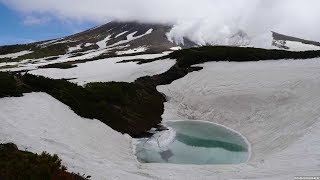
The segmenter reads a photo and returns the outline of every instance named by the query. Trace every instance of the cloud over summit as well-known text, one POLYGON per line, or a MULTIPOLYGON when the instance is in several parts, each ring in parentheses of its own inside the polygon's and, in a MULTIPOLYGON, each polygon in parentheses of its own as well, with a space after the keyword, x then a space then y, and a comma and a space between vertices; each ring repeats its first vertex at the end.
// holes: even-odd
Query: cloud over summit
POLYGON ((320 41, 320 33, 317 32, 320 27, 320 14, 318 11, 320 4, 320 0, 198 0, 196 1, 186 0, 86 0, 5 0, 0 0, 3 3, 16 10, 27 14, 38 13, 49 14, 58 18, 81 21, 88 21, 102 23, 112 20, 149 22, 156 23, 169 23, 176 26, 171 33, 178 40, 181 36, 186 35, 200 43, 211 42, 223 43, 226 38, 230 37, 240 30, 245 31, 249 36, 257 41, 264 41, 265 36, 270 35, 271 30, 286 34, 320 41))

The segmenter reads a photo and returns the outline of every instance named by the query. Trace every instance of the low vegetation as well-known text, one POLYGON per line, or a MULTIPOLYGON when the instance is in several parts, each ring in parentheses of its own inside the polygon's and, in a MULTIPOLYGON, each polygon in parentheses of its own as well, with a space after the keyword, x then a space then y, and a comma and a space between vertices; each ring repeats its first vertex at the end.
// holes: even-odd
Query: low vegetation
POLYGON ((32 53, 21 56, 17 58, 17 61, 20 61, 26 59, 37 59, 47 57, 62 55, 66 53, 68 48, 69 47, 65 44, 56 44, 54 45, 49 45, 51 46, 41 48, 39 47, 34 48, 32 53))
POLYGON ((22 93, 27 92, 28 92, 27 88, 20 82, 15 78, 14 74, 5 72, 0 72, 0 98, 3 97, 17 97, 22 96, 22 93))
MULTIPOLYGON (((101 121, 121 133, 127 133, 134 137, 138 137, 161 122, 161 116, 163 112, 165 97, 156 90, 156 86, 161 85, 168 84, 186 75, 190 72, 200 70, 202 67, 190 67, 192 65, 210 61, 255 61, 271 59, 311 58, 320 56, 320 51, 292 52, 277 50, 268 50, 253 48, 227 47, 220 46, 216 47, 206 47, 186 49, 174 52, 164 58, 172 58, 177 59, 177 63, 165 73, 158 75, 143 77, 138 79, 133 83, 116 82, 96 83, 87 84, 85 87, 79 86, 66 80, 55 80, 28 74, 22 75, 6 73, 0 73, 0 97, 11 96, 20 96, 25 92, 46 92, 71 108, 76 113, 84 118, 97 119, 101 121)), ((74 64, 66 64, 66 66, 61 68, 68 68, 74 64)), ((55 67, 54 64, 49 66, 55 67)))
POLYGON ((38 67, 41 68, 52 68, 65 69, 69 69, 75 67, 77 67, 77 65, 70 63, 58 63, 54 64, 50 64, 38 67))
MULTIPOLYGON (((86 59, 77 60, 59 63, 52 64, 44 66, 39 67, 42 68, 52 68, 67 69, 75 67, 79 64, 88 62, 93 61, 109 58, 118 57, 122 57, 126 56, 126 57, 130 56, 134 56, 146 54, 153 54, 157 52, 149 51, 145 51, 147 52, 142 52, 130 54, 126 54, 118 55, 114 52, 110 52, 101 54, 101 55, 86 59)), ((146 63, 162 59, 163 58, 158 58, 156 59, 140 59, 124 61, 118 62, 120 63, 131 62, 138 62, 139 64, 146 63)), ((83 53, 76 53, 72 55, 71 56, 71 57, 75 57, 83 55, 83 53)))
POLYGON ((41 154, 34 154, 29 152, 23 151, 18 150, 17 146, 13 144, 0 144, 0 179, 9 180, 85 180, 91 176, 84 177, 78 174, 72 173, 67 172, 67 168, 61 164, 61 159, 56 155, 51 155, 45 152, 41 154))
POLYGON ((16 58, 0 58, 0 62, 18 62, 27 59, 36 59, 55 56, 66 54, 66 53, 68 49, 68 45, 66 44, 57 44, 44 47, 37 46, 36 44, 27 44, 25 45, 18 45, 4 46, 0 46, 0 55, 15 53, 26 50, 30 50, 33 51, 32 53, 20 56, 16 58))
POLYGON ((237 62, 254 61, 267 60, 290 59, 306 59, 311 58, 320 57, 320 51, 308 51, 296 52, 281 50, 272 50, 256 48, 233 47, 219 46, 204 46, 206 47, 194 48, 186 49, 173 52, 168 57, 173 59, 177 59, 177 64, 182 67, 189 67, 192 65, 212 61, 233 61, 237 62))
POLYGON ((0 46, 0 55, 4 55, 9 54, 20 52, 25 50, 29 50, 33 48, 35 48, 35 44, 18 44, 16 45, 10 45, 4 46, 0 46))
MULTIPOLYGON (((165 57, 170 58, 177 59, 177 63, 169 70, 163 74, 139 78, 133 83, 116 82, 98 83, 90 83, 83 87, 64 80, 57 80, 26 74, 22 75, 5 72, 0 72, 0 97, 15 96, 20 96, 26 92, 46 92, 68 106, 76 113, 82 117, 99 120, 121 133, 127 133, 133 137, 139 137, 152 127, 156 127, 161 121, 165 99, 163 95, 156 90, 156 86, 170 83, 177 79, 181 78, 190 72, 200 70, 202 67, 190 67, 192 65, 210 61, 254 61, 274 59, 302 59, 320 57, 320 51, 295 52, 291 52, 276 50, 268 50, 253 48, 225 47, 202 47, 176 51, 165 57)), ((39 155, 35 155, 31 153, 20 151, 12 144, 7 145, 0 145, 0 179, 85 179, 75 174, 68 174, 63 166, 61 166, 61 160, 56 156, 52 156, 46 153, 39 155)))
POLYGON ((39 92, 46 92, 68 106, 79 115, 86 118, 97 119, 108 125, 112 128, 122 133, 127 133, 137 138, 137 136, 161 122, 161 116, 163 112, 163 107, 164 97, 156 90, 155 86, 143 85, 142 84, 118 82, 98 83, 91 83, 83 87, 67 81, 65 80, 55 80, 43 77, 26 74, 17 78, 28 86, 30 91, 39 92))

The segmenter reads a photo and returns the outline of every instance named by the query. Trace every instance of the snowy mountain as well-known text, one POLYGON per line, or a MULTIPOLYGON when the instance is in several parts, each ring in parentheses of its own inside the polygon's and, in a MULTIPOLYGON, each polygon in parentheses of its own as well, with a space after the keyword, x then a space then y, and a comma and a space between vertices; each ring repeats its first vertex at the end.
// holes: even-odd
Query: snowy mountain
POLYGON ((34 69, 51 64, 74 61, 89 61, 113 57, 119 57, 146 54, 165 54, 178 49, 192 47, 196 45, 186 38, 185 37, 184 44, 176 44, 170 41, 167 35, 172 26, 156 24, 146 24, 134 22, 111 22, 104 25, 98 26, 77 34, 62 38, 28 44, 13 45, 7 46, 0 46, 0 69, 6 69, 15 68, 15 70, 27 70, 34 69))
POLYGON ((152 24, 112 22, 68 37, 29 44, 0 47, 0 143, 15 143, 19 149, 37 153, 45 151, 51 154, 58 154, 69 171, 90 175, 92 180, 99 179, 234 179, 293 179, 294 176, 315 174, 319 172, 320 105, 319 89, 320 85, 320 51, 293 52, 295 48, 308 47, 320 47, 318 43, 275 33, 273 35, 275 49, 250 48, 250 37, 244 31, 239 31, 226 41, 234 46, 206 46, 200 47, 185 38, 185 45, 172 43, 165 34, 171 30, 170 26, 152 24), (180 133, 168 125, 175 120, 187 120, 194 123, 206 121, 219 127, 213 136, 209 127, 195 128, 188 131, 182 126, 180 133), (214 151, 223 154, 217 157, 202 153, 203 163, 197 164, 189 160, 198 157, 190 156, 185 164, 170 164, 168 159, 178 157, 182 160, 186 155, 186 145, 189 153, 214 151), (139 150, 136 144, 140 144, 149 159, 162 159, 164 164, 141 161, 136 155, 139 150), (246 146, 237 150, 237 139, 221 130, 221 126, 245 140, 246 146), (223 159, 232 155, 237 160, 237 153, 246 155, 244 159, 227 165, 223 159), (174 143, 176 152, 169 148, 174 143), (222 150, 229 151, 224 157, 222 150), (201 133, 207 135, 200 138, 201 133))
MULTIPOLYGON (((60 61, 69 58, 68 60, 80 60, 97 59, 120 56, 146 54, 154 54, 186 48, 201 46, 185 37, 182 45, 170 39, 172 38, 167 36, 173 27, 169 25, 153 24, 149 24, 134 22, 110 22, 70 36, 56 39, 28 44, 13 45, 7 46, 0 46, 0 66, 13 67, 20 66, 28 62, 34 64, 47 62, 60 61)), ((273 40, 270 44, 270 48, 277 48, 295 51, 312 50, 318 50, 320 46, 318 42, 310 41, 284 35, 273 32, 273 40)), ((245 32, 240 30, 233 35, 219 42, 208 42, 204 45, 222 45, 252 47, 251 37, 245 32)))
POLYGON ((315 50, 320 50, 320 42, 312 41, 294 37, 281 34, 274 32, 272 32, 273 41, 272 42, 272 46, 276 47, 277 48, 286 50, 295 51, 315 50))
POLYGON ((53 60, 65 55, 75 57, 87 54, 92 54, 91 57, 101 55, 114 56, 127 54, 144 53, 159 53, 172 50, 172 49, 183 48, 194 46, 194 44, 186 39, 184 45, 179 45, 169 40, 166 34, 170 31, 171 27, 166 25, 154 24, 145 24, 134 22, 111 22, 104 25, 98 26, 80 33, 62 38, 29 44, 8 46, 4 46, 0 47, 0 62, 9 61, 17 61, 27 59, 38 59, 40 58, 53 60))

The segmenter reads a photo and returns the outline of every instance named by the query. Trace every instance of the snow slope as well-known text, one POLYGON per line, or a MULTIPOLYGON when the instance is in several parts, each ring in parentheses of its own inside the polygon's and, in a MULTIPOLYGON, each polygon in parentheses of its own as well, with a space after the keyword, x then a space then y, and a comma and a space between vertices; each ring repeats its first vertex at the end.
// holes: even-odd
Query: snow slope
POLYGON ((4 55, 0 55, 0 58, 15 58, 28 54, 32 53, 34 51, 25 50, 27 51, 23 51, 15 53, 8 54, 4 55))
POLYGON ((293 51, 303 51, 316 50, 320 50, 320 46, 310 45, 312 44, 306 44, 298 42, 291 41, 287 41, 286 43, 286 47, 287 45, 290 49, 288 50, 293 51))
POLYGON ((198 72, 193 72, 169 85, 159 86, 159 90, 167 95, 167 100, 163 116, 164 120, 193 119, 206 120, 224 125, 238 131, 248 139, 252 146, 252 157, 247 163, 236 165, 211 165, 203 166, 163 164, 139 164, 132 153, 131 138, 116 132, 98 121, 81 118, 75 114, 66 106, 44 93, 33 93, 17 98, 6 98, 0 99, 0 142, 15 142, 20 148, 35 152, 40 152, 45 150, 51 153, 57 153, 71 171, 84 173, 94 176, 90 179, 192 179, 266 179, 291 179, 295 176, 318 174, 320 165, 320 113, 320 59, 312 59, 308 60, 291 60, 269 61, 237 63, 233 62, 213 62, 202 64, 204 69, 198 72))
MULTIPOLYGON (((99 121, 95 120, 84 119, 78 116, 65 105, 45 93, 31 93, 19 98, 8 98, 0 99, 0 106, 2 107, 0 111, 0 143, 13 142, 17 144, 20 149, 40 153, 44 151, 51 153, 56 153, 63 159, 63 163, 67 166, 69 171, 84 173, 87 175, 92 175, 92 179, 105 179, 109 178, 116 179, 121 179, 129 175, 122 167, 126 167, 137 166, 131 152, 130 138, 123 135, 113 130, 99 121)), ((131 174, 132 178, 138 175, 131 174)))
POLYGON ((320 50, 320 46, 313 45, 311 44, 307 44, 300 42, 293 41, 275 40, 272 45, 271 48, 281 49, 291 51, 305 51, 320 50), (283 47, 287 47, 289 49, 284 49, 283 47))
POLYGON ((252 160, 261 160, 267 155, 285 148, 299 137, 303 135, 306 129, 314 124, 320 116, 318 112, 320 111, 320 97, 317 95, 320 90, 320 59, 314 59, 312 60, 291 60, 237 63, 225 62, 213 62, 202 65, 204 70, 192 73, 168 86, 160 86, 158 89, 169 97, 169 102, 165 104, 166 108, 163 117, 165 119, 200 119, 215 122, 229 127, 238 131, 249 139, 252 144, 253 153, 252 160))
MULTIPOLYGON (((73 79, 69 81, 83 85, 90 82, 107 82, 111 81, 126 82, 134 82, 137 78, 145 76, 150 76, 163 73, 170 69, 175 63, 175 60, 168 59, 164 60, 160 60, 149 63, 142 64, 140 65, 135 62, 117 63, 121 61, 139 58, 151 58, 159 56, 157 55, 141 55, 139 56, 125 57, 121 57, 111 58, 93 61, 88 62, 76 65, 77 67, 69 69, 55 69, 51 68, 45 69, 39 69, 30 71, 31 74, 44 76, 55 79, 73 79)), ((161 57, 164 54, 160 54, 161 57)))

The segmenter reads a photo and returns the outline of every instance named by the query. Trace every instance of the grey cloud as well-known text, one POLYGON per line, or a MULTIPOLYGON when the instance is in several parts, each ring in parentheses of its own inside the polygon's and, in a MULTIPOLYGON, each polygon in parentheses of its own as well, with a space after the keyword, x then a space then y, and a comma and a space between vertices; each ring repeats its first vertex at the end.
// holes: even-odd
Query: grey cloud
POLYGON ((264 43, 266 39, 270 37, 271 30, 292 35, 320 41, 320 33, 317 32, 320 27, 320 14, 318 11, 320 4, 320 0, 195 0, 101 0, 42 0, 0 0, 8 6, 24 13, 49 13, 55 17, 77 20, 93 21, 99 23, 103 23, 110 20, 114 20, 129 21, 133 20, 145 22, 168 23, 175 25, 173 29, 169 34, 171 38, 178 41, 181 40, 182 36, 186 36, 202 44, 208 43, 227 44, 226 40, 240 30, 247 32, 256 44, 264 43))

